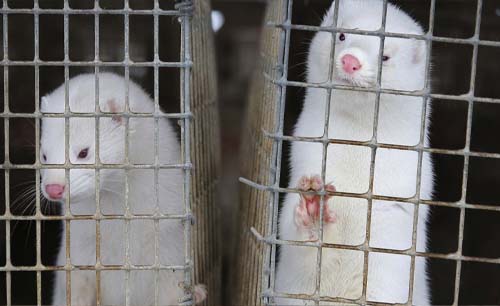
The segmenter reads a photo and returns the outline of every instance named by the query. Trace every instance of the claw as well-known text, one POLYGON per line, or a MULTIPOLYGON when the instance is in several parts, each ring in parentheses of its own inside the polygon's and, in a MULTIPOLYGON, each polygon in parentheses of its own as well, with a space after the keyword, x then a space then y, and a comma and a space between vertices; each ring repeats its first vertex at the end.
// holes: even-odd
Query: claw
MULTIPOLYGON (((316 194, 304 194, 300 193, 300 202, 295 211, 295 222, 298 227, 313 230, 313 225, 318 223, 320 211, 321 196, 316 194)), ((298 188, 303 191, 320 191, 324 188, 327 193, 323 198, 324 199, 323 212, 323 219, 325 223, 334 223, 336 220, 336 216, 329 208, 328 201, 336 190, 333 184, 324 185, 320 175, 315 175, 310 177, 304 176, 299 179, 298 188)))

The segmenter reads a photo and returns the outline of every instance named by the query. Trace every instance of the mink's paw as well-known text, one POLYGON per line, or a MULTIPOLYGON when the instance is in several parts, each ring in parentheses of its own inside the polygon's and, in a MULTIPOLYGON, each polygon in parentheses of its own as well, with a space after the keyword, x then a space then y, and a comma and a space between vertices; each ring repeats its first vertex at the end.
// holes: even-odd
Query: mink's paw
MULTIPOLYGON (((316 226, 319 226, 320 206, 321 196, 317 194, 300 194, 300 202, 295 211, 295 224, 301 229, 309 231, 311 240, 316 240, 316 226)), ((323 183, 321 177, 317 175, 312 176, 304 176, 300 178, 297 188, 302 191, 309 191, 319 192, 323 187, 323 183)), ((331 193, 335 192, 335 186, 328 184, 324 186, 326 193, 328 194, 323 197, 324 201, 323 210, 323 220, 324 224, 333 223, 336 221, 336 215, 329 209, 328 200, 331 196, 331 193)))

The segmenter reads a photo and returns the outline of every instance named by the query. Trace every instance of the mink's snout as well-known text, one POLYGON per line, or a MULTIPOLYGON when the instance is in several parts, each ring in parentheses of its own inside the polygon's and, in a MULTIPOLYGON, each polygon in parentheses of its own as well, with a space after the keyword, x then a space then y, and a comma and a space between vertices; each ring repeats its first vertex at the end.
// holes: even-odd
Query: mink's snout
POLYGON ((367 61, 366 59, 367 57, 365 52, 361 49, 357 47, 350 47, 340 51, 336 58, 336 65, 338 70, 345 75, 351 77, 355 77, 359 74, 364 72, 367 61))
POLYGON ((362 66, 358 58, 351 54, 345 54, 341 59, 342 67, 344 71, 345 72, 349 74, 354 74, 354 73, 362 68, 362 66))
POLYGON ((49 184, 45 186, 45 190, 47 194, 50 198, 52 200, 58 200, 62 199, 64 193, 65 187, 64 185, 58 184, 49 184))

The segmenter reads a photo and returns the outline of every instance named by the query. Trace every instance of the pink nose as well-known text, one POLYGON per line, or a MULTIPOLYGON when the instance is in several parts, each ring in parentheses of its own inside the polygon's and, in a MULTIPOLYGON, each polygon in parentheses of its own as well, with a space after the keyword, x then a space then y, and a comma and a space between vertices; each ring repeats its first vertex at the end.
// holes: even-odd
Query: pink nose
POLYGON ((65 187, 64 185, 56 184, 47 184, 45 188, 46 192, 50 197, 52 199, 61 199, 63 195, 65 187))
POLYGON ((341 58, 343 69, 346 73, 351 74, 352 74, 361 68, 361 64, 358 59, 354 56, 350 54, 346 54, 341 58))

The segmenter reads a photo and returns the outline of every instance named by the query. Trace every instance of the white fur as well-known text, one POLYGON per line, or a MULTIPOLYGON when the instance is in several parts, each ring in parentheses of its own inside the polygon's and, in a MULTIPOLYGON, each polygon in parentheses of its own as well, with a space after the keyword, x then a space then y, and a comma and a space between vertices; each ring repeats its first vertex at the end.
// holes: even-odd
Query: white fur
MULTIPOLYGON (((376 82, 380 41, 378 37, 349 34, 345 33, 345 41, 340 41, 337 34, 334 61, 330 61, 332 36, 329 32, 317 32, 311 44, 307 65, 308 71, 307 81, 313 83, 324 83, 328 81, 329 69, 333 65, 333 83, 372 87, 376 82), (360 60, 362 68, 354 77, 343 73, 340 58, 346 54, 352 54, 360 60)), ((330 117, 328 127, 328 138, 366 141, 372 138, 375 101, 375 93, 334 90, 330 101, 330 117)), ((426 55, 426 42, 410 39, 386 38, 384 52, 390 59, 383 63, 381 84, 384 89, 421 90, 424 86, 426 55)), ((379 143, 406 145, 415 145, 420 141, 422 97, 381 94, 377 139, 379 143)), ((356 299, 362 297, 364 252, 325 248, 322 252, 321 282, 320 295, 356 299)), ((367 300, 389 303, 407 303, 409 290, 410 257, 371 252, 369 258, 367 300)), ((369 188, 371 149, 363 146, 333 144, 328 146, 326 166, 326 183, 332 182, 338 192, 366 193, 369 188)), ((414 206, 410 204, 373 200, 369 246, 381 248, 403 250, 411 248, 414 206)), ((374 183, 374 194, 410 198, 416 194, 416 183, 418 154, 414 151, 391 150, 378 148, 376 152, 374 183)), ((315 289, 317 252, 316 248, 282 246, 276 275, 276 291, 284 293, 298 293, 313 294, 315 289)), ((323 241, 330 243, 353 245, 363 244, 366 238, 367 200, 336 196, 328 201, 328 208, 338 216, 336 222, 324 225, 323 241)), ((339 3, 338 28, 376 30, 381 27, 383 1, 343 0, 339 3)), ((304 105, 293 134, 297 136, 319 137, 323 135, 327 90, 308 87, 304 105)), ((305 175, 320 174, 322 161, 322 144, 303 142, 293 142, 291 149, 291 176, 290 187, 296 187, 300 177, 305 175)), ((279 221, 280 239, 304 241, 309 236, 294 223, 294 213, 299 201, 299 194, 286 194, 279 221)), ((390 32, 423 34, 421 27, 407 15, 393 5, 388 4, 386 31, 390 32)), ((430 297, 424 259, 416 258, 416 264, 413 303, 419 305, 430 304, 430 297)), ((429 200, 433 189, 432 165, 428 155, 424 153, 420 197, 429 200)), ((419 211, 417 238, 417 250, 424 251, 426 246, 428 207, 421 205, 419 211)), ((278 305, 304 305, 315 304, 305 300, 276 299, 278 305)), ((322 26, 332 26, 334 4, 323 20, 322 26)))
MULTIPOLYGON (((95 169, 70 169, 70 196, 66 185, 65 198, 69 196, 71 215, 92 215, 96 212, 95 189, 95 169)), ((74 164, 95 164, 95 120, 91 118, 70 118, 69 159, 74 164), (79 160, 77 156, 81 149, 89 147, 88 158, 79 160)), ((96 265, 96 223, 92 220, 72 220, 70 224, 70 241, 71 265, 96 265)), ((156 199, 153 170, 131 170, 128 175, 129 187, 128 203, 132 214, 149 215, 154 213, 156 199)), ((124 163, 125 151, 125 118, 100 118, 100 159, 103 164, 115 164, 124 163)), ((100 224, 100 259, 102 265, 125 265, 125 251, 126 247, 125 224, 124 220, 102 220, 100 224)), ((103 215, 125 215, 125 170, 105 169, 100 171, 100 208, 103 215)), ((154 122, 152 118, 144 119, 130 118, 129 135, 129 158, 131 164, 154 164, 154 122)), ((155 261, 155 235, 154 220, 131 220, 130 225, 130 265, 153 265, 155 261)), ((159 263, 163 265, 183 265, 184 261, 183 224, 178 220, 160 220, 159 225, 159 263)), ((159 207, 161 213, 183 214, 182 170, 159 170, 159 207)), ((42 118, 41 156, 46 155, 45 164, 63 164, 65 159, 64 119, 42 118)), ((102 112, 124 112, 126 82, 124 78, 110 73, 99 73, 99 105, 102 112)), ((71 111, 93 113, 95 108, 95 74, 77 76, 69 81, 69 105, 71 111)), ((156 272, 152 270, 136 271, 130 272, 130 305, 152 305, 154 301, 156 272)), ((73 305, 96 305, 96 273, 92 271, 77 271, 71 272, 71 298, 73 305)), ((101 271, 101 305, 125 305, 125 271, 101 271)), ((167 119, 159 119, 159 161, 163 164, 180 162, 180 148, 173 129, 167 119)), ((164 305, 176 305, 183 292, 179 286, 184 273, 159 270, 159 304, 164 305)), ((154 103, 141 88, 130 80, 129 85, 129 105, 132 112, 149 113, 154 112, 154 103)), ((42 99, 41 111, 45 113, 64 113, 65 89, 63 85, 42 99)), ((46 198, 45 188, 47 184, 65 184, 65 172, 61 169, 41 169, 42 189, 46 198)), ((57 271, 52 305, 66 305, 66 274, 57 271)), ((57 258, 57 265, 66 265, 65 232, 63 232, 61 248, 57 258)))

